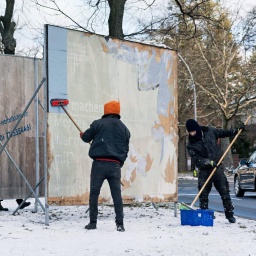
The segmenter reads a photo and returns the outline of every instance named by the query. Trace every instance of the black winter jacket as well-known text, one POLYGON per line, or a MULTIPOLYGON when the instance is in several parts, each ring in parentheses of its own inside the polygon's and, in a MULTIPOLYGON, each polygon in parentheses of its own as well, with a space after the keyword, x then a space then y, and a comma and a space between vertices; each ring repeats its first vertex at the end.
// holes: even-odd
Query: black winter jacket
POLYGON ((221 151, 216 141, 220 138, 231 137, 235 135, 236 135, 237 131, 232 129, 228 130, 218 129, 211 127, 200 126, 201 129, 203 134, 202 139, 203 140, 196 140, 192 137, 194 136, 189 136, 189 141, 187 146, 188 152, 191 157, 192 160, 195 165, 199 170, 206 169, 212 169, 212 166, 210 162, 212 159, 217 164, 220 159, 221 158, 223 153, 221 151))
POLYGON ((100 119, 94 121, 90 126, 90 128, 85 131, 82 137, 82 141, 89 143, 91 140, 92 142, 89 152, 89 156, 93 159, 100 158, 109 158, 119 160, 122 166, 125 160, 126 160, 129 149, 129 145, 130 133, 126 126, 122 122, 119 115, 109 114, 104 116, 100 119))

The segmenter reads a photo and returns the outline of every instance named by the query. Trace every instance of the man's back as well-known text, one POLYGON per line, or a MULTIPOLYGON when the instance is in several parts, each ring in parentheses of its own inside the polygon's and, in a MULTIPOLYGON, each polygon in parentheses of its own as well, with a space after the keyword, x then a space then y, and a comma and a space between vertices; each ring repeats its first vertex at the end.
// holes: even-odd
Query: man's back
POLYGON ((93 122, 88 130, 84 132, 83 139, 84 141, 88 141, 92 140, 92 144, 89 151, 89 156, 93 159, 100 157, 109 157, 118 160, 123 163, 127 157, 129 149, 129 143, 130 133, 126 126, 122 122, 119 118, 121 116, 109 114, 102 118, 93 122))

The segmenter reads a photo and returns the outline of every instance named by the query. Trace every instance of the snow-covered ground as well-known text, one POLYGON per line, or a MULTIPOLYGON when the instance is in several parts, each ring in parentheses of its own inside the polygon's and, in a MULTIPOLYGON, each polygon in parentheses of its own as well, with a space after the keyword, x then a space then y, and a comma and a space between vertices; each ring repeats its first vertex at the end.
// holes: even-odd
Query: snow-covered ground
POLYGON ((13 217, 12 213, 17 207, 15 200, 3 200, 2 205, 9 208, 9 212, 0 211, 0 251, 2 256, 24 256, 58 255, 65 256, 105 256, 141 255, 150 256, 162 255, 171 256, 177 255, 182 256, 212 255, 217 256, 226 255, 231 256, 251 256, 256 255, 256 221, 237 217, 237 223, 231 224, 227 221, 222 213, 215 212, 216 218, 212 227, 202 226, 181 226, 180 211, 175 218, 173 204, 161 204, 157 211, 152 204, 147 204, 128 206, 124 207, 125 218, 124 223, 126 232, 117 232, 115 227, 114 216, 114 210, 112 206, 102 205, 99 208, 100 212, 98 222, 97 229, 88 231, 83 228, 89 221, 88 213, 86 213, 88 206, 50 206, 49 210, 50 220, 49 226, 45 225, 45 216, 39 205, 38 213, 32 213, 34 204, 34 199, 28 199, 32 204, 23 210, 19 210, 17 214, 13 217))

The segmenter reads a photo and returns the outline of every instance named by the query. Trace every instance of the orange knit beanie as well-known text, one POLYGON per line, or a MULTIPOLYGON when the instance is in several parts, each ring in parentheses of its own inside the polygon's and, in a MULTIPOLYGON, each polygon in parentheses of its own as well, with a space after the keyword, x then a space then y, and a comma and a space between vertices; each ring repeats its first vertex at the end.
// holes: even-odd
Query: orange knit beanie
POLYGON ((104 106, 104 115, 111 114, 120 114, 120 103, 116 101, 109 101, 111 102, 107 102, 104 106))

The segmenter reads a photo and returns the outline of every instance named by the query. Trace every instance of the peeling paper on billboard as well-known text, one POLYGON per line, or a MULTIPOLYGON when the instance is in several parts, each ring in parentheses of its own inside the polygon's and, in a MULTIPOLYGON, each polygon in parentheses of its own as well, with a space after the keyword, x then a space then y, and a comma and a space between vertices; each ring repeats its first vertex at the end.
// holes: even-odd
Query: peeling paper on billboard
MULTIPOLYGON (((82 130, 86 130, 93 121, 100 118, 103 114, 103 105, 110 100, 119 100, 121 105, 121 119, 131 132, 130 149, 127 159, 122 169, 122 195, 125 202, 142 201, 177 201, 177 168, 178 136, 177 95, 177 53, 168 49, 142 44, 99 36, 66 29, 67 37, 67 48, 64 52, 66 60, 67 83, 65 89, 70 103, 66 108, 82 130)), ((52 156, 51 163, 49 167, 49 202, 68 204, 80 203, 88 203, 87 191, 89 191, 90 171, 92 161, 88 156, 89 145, 82 142, 79 137, 79 132, 64 113, 48 112, 48 134, 50 138, 48 146, 48 154, 52 156)), ((108 185, 105 181, 101 191, 100 202, 112 202, 108 185)), ((49 88, 59 81, 49 80, 49 88)), ((51 48, 51 38, 48 38, 49 46, 51 48)), ((49 99, 54 95, 49 95, 49 99)))

